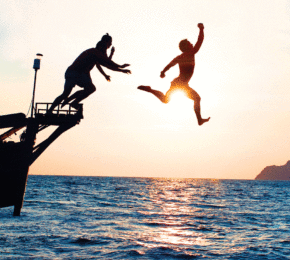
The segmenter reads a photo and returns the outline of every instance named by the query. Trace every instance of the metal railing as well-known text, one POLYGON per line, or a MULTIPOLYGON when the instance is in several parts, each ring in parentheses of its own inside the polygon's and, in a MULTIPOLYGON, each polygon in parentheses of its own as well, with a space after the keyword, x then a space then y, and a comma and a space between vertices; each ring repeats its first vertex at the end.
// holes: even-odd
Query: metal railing
MULTIPOLYGON (((59 104, 52 112, 52 115, 58 115, 56 116, 63 115, 76 115, 76 113, 80 110, 74 108, 69 104, 65 105, 62 109, 61 106, 63 104, 59 104)), ((35 116, 38 115, 45 115, 48 111, 52 103, 36 103, 35 110, 35 116)), ((80 104, 80 109, 82 108, 82 104, 80 104)))

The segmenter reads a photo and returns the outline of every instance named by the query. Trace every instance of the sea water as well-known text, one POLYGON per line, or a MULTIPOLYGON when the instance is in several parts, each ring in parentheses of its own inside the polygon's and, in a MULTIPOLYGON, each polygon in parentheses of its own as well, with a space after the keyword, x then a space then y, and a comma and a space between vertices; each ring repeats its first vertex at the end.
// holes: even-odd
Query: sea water
POLYGON ((218 180, 194 179, 130 178, 104 177, 35 176, 29 176, 24 203, 20 217, 13 217, 13 207, 0 209, 0 259, 272 259, 290 259, 290 181, 218 180))

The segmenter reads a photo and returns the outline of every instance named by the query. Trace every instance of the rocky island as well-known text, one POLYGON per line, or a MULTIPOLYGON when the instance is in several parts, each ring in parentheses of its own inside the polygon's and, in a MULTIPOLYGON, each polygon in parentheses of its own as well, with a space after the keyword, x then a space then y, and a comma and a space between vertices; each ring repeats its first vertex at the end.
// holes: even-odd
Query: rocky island
POLYGON ((274 166, 268 166, 261 171, 261 173, 256 176, 255 180, 290 180, 290 159, 286 164, 281 166, 277 166, 273 165, 274 166))

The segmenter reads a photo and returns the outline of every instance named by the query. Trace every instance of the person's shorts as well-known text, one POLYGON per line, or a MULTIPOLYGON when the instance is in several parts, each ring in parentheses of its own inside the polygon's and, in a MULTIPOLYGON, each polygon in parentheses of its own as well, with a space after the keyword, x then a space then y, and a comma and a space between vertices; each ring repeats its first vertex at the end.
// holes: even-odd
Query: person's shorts
POLYGON ((88 88, 95 87, 92 82, 92 80, 89 73, 80 73, 76 71, 70 70, 68 69, 65 74, 66 84, 68 87, 73 87, 76 85, 77 85, 83 88, 88 88))
POLYGON ((189 86, 188 82, 181 81, 178 77, 171 82, 171 86, 169 90, 167 91, 166 96, 170 96, 171 94, 177 90, 180 90, 184 92, 188 98, 189 98, 195 101, 200 101, 201 98, 200 97, 198 93, 190 87, 189 86))

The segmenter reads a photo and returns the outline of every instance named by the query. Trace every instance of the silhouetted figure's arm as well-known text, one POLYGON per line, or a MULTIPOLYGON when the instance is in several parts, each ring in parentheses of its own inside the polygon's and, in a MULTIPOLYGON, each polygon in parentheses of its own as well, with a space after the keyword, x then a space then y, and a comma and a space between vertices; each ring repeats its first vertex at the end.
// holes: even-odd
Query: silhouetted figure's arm
MULTIPOLYGON (((111 49, 111 53, 109 57, 108 57, 111 61, 113 56, 113 55, 115 51, 115 49, 113 46, 111 49)), ((121 65, 115 64, 119 66, 119 68, 124 68, 128 66, 130 66, 130 64, 125 64, 121 65)))
POLYGON ((101 74, 105 77, 106 80, 110 82, 110 76, 105 74, 105 73, 102 68, 99 64, 96 64, 97 69, 99 70, 101 74))
POLYGON ((118 65, 118 67, 112 66, 108 65, 110 66, 103 65, 106 67, 114 71, 117 71, 122 72, 127 74, 131 74, 131 71, 127 69, 121 69, 126 65, 128 64, 123 64, 125 65, 118 65))
POLYGON ((111 70, 116 71, 117 71, 129 74, 131 73, 131 71, 126 69, 127 70, 124 70, 122 69, 126 67, 130 65, 129 64, 125 64, 121 65, 117 64, 111 60, 106 57, 102 57, 104 58, 99 59, 98 63, 97 62, 96 67, 99 62, 100 66, 101 65, 111 70))
POLYGON ((112 59, 112 57, 115 51, 115 48, 113 46, 111 49, 111 53, 109 57, 109 59, 112 59))
POLYGON ((199 34, 198 39, 194 47, 194 51, 196 54, 199 50, 203 42, 204 38, 204 27, 202 23, 199 23, 198 26, 200 30, 199 34))
POLYGON ((177 58, 173 59, 163 70, 164 71, 161 71, 160 77, 163 78, 165 77, 165 72, 169 70, 169 69, 177 64, 177 58))

